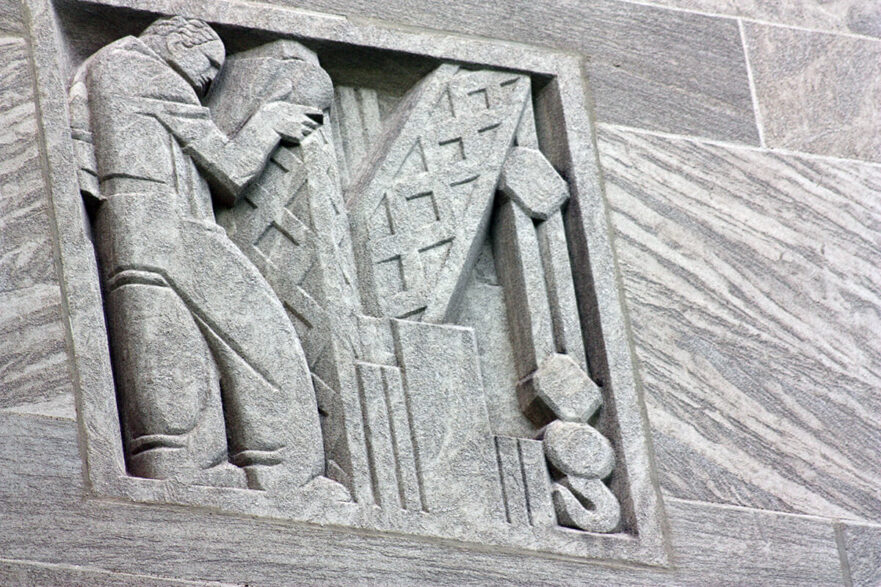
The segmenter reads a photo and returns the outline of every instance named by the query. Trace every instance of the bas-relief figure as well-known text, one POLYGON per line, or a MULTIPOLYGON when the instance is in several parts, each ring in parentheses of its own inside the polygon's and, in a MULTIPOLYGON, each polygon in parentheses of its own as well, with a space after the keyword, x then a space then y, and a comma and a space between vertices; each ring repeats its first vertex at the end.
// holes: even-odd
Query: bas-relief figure
POLYGON ((158 19, 138 37, 125 37, 99 50, 79 68, 70 91, 72 130, 79 160, 81 189, 93 212, 94 244, 100 267, 128 474, 136 477, 171 479, 194 485, 243 487, 270 492, 309 491, 313 499, 346 501, 387 511, 405 510, 472 524, 559 525, 594 532, 614 532, 620 527, 620 503, 604 481, 616 467, 612 444, 592 424, 604 400, 590 376, 563 218, 570 190, 539 149, 529 76, 440 64, 383 115, 375 91, 334 85, 313 51, 292 40, 280 40, 226 57, 221 37, 204 22, 177 17, 158 19), (485 388, 492 374, 480 357, 498 349, 478 349, 475 327, 456 324, 473 275, 482 266, 504 291, 504 311, 494 327, 506 335, 511 356, 504 375, 530 434, 501 431, 490 418, 485 388))

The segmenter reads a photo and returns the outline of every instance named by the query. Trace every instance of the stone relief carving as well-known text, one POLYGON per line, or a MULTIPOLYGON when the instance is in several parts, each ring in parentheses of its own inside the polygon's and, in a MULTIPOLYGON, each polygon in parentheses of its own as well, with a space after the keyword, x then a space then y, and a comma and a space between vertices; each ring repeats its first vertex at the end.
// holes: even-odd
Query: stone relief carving
POLYGON ((575 288, 571 227, 566 226, 571 187, 542 152, 534 103, 534 80, 522 73, 440 62, 400 93, 332 80, 315 50, 291 39, 279 39, 227 54, 221 36, 202 20, 176 16, 157 19, 138 36, 126 36, 102 47, 77 68, 69 90, 71 134, 100 275, 127 476, 203 491, 228 488, 261 493, 282 504, 344 504, 347 519, 433 519, 433 534, 459 536, 458 525, 495 534, 517 527, 535 531, 624 533, 621 484, 608 483, 617 468, 613 415, 604 413, 604 391, 591 374, 584 295, 575 288))
POLYGON ((267 489, 300 488, 324 472, 318 413, 305 358, 298 336, 269 284, 215 222, 208 182, 223 201, 231 203, 258 173, 281 141, 299 142, 317 126, 321 108, 276 100, 265 104, 231 137, 219 129, 199 99, 224 63, 224 44, 205 22, 176 17, 158 20, 138 37, 126 37, 104 48, 88 60, 78 72, 71 91, 73 124, 79 143, 91 143, 93 159, 86 144, 79 147, 85 162, 80 173, 88 178, 82 191, 98 201, 94 225, 96 250, 102 272, 111 345, 128 469, 135 476, 267 489))

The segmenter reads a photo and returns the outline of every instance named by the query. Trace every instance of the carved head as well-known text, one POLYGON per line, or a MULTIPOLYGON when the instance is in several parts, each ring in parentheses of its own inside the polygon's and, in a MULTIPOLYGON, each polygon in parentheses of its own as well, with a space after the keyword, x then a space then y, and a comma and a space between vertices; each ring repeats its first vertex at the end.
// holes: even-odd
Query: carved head
POLYGON ((225 48, 219 36, 208 24, 201 20, 176 16, 155 20, 139 37, 162 57, 171 67, 190 83, 199 95, 203 96, 223 65, 225 58, 225 48))

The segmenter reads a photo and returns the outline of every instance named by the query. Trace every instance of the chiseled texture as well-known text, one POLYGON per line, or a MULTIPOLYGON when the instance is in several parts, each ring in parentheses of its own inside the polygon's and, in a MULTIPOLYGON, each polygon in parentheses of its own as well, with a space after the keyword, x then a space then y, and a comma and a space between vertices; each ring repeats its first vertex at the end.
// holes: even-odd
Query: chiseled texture
POLYGON ((115 573, 93 568, 84 568, 79 566, 6 560, 0 559, 0 584, 33 587, 44 585, 49 586, 63 585, 67 587, 115 587, 119 585, 136 585, 140 587, 173 587, 199 585, 211 585, 226 586, 230 583, 179 580, 145 575, 138 573, 115 573))
POLYGON ((645 388, 662 486, 671 496, 854 519, 881 520, 881 430, 877 424, 881 415, 881 348, 876 341, 881 325, 881 167, 774 154, 650 136, 605 127, 600 132, 600 149, 624 286, 645 388))
POLYGON ((315 584, 534 585, 584 584, 647 585, 759 584, 764 585, 841 585, 842 577, 832 523, 799 516, 673 500, 668 505, 673 540, 674 566, 670 570, 599 565, 557 557, 549 558, 448 543, 251 518, 177 507, 143 505, 90 498, 85 500, 75 423, 40 417, 0 414, 0 458, 8 465, 0 468, 0 579, 24 577, 36 585, 73 584, 163 585, 162 576, 185 581, 267 585, 315 584))
MULTIPOLYGON (((843 584, 839 553, 855 586, 879 583, 879 457, 869 449, 879 446, 878 352, 879 167, 648 136, 605 127, 600 138, 618 252, 673 536, 674 566, 670 571, 609 567, 409 538, 254 519, 202 510, 83 499, 85 488, 70 404, 64 420, 0 413, 0 583, 48 585, 167 585, 224 581, 269 584, 320 582, 520 583, 709 584, 843 584), (766 511, 781 510, 874 521, 840 525, 839 552, 828 520, 766 511)), ((295 6, 575 50, 592 56, 588 69, 600 121, 751 144, 758 142, 736 20, 642 6, 651 3, 800 26, 880 36, 881 18, 869 18, 875 0, 664 0, 514 3, 339 0, 273 0, 295 6)), ((0 412, 29 404, 51 407, 71 400, 58 286, 55 281, 29 69, 17 0, 0 0, 0 412)), ((768 146, 878 160, 879 64, 876 41, 744 23, 768 146)), ((504 312, 495 291, 484 295, 504 312)))
POLYGON ((0 0, 0 35, 13 34, 19 34, 23 32, 19 0, 0 0))
POLYGON ((780 147, 799 151, 881 162, 881 41, 810 32, 782 27, 745 23, 744 28, 766 145, 770 147, 780 147))
POLYGON ((437 2, 433 0, 276 0, 281 4, 355 17, 371 17, 418 27, 453 31, 556 48, 588 55, 587 70, 599 120, 672 132, 757 144, 758 140, 739 30, 735 20, 667 10, 612 0, 574 0, 526 2, 521 0, 437 2))
POLYGON ((881 4, 874 0, 805 0, 795 1, 773 0, 640 0, 645 3, 655 5, 722 15, 729 15, 812 29, 849 33, 881 37, 881 4))

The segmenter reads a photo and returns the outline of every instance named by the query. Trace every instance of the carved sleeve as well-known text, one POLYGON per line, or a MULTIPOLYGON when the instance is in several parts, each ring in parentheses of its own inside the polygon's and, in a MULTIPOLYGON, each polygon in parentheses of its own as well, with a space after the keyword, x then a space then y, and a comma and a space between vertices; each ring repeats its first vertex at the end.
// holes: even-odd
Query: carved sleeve
POLYGON ((235 203, 237 196, 247 184, 261 172, 270 154, 280 141, 280 137, 258 112, 241 130, 234 138, 227 137, 211 119, 208 109, 184 104, 168 103, 159 111, 154 113, 157 119, 169 129, 182 146, 185 153, 191 156, 215 189, 215 194, 224 203, 228 205, 235 203))
POLYGON ((96 160, 93 143, 87 90, 81 71, 75 78, 69 94, 69 103, 71 123, 71 132, 76 160, 78 179, 81 192, 84 196, 96 200, 101 200, 96 160))

